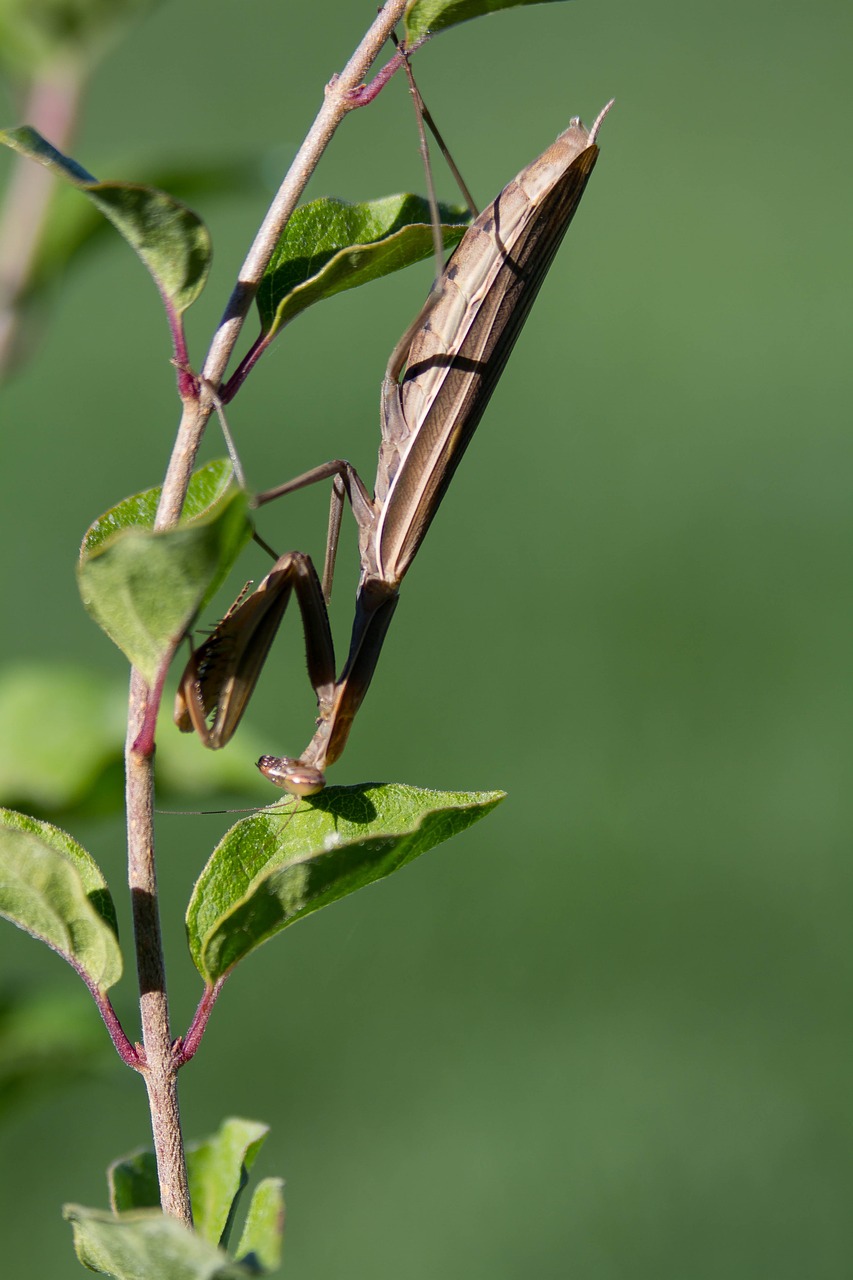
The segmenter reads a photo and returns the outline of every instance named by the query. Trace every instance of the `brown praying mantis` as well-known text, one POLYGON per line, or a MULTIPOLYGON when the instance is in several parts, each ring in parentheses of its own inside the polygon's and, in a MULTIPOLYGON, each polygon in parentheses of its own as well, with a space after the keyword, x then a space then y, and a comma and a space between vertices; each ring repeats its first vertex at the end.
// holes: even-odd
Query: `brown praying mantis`
POLYGON ((243 715, 293 591, 302 615, 310 680, 317 696, 319 712, 313 737, 299 758, 262 756, 257 766, 271 782, 297 796, 312 795, 325 785, 324 770, 339 758, 374 673, 404 579, 490 399, 545 276, 582 197, 598 155, 596 139, 609 103, 588 131, 577 117, 549 148, 516 176, 472 223, 435 284, 426 303, 390 355, 381 392, 381 441, 373 497, 349 462, 335 459, 255 498, 255 506, 325 479, 334 480, 322 586, 309 556, 295 550, 283 555, 253 593, 239 600, 190 659, 180 681, 174 716, 182 731, 196 730, 206 746, 219 749, 229 741, 243 715), (349 502, 358 528, 360 572, 349 654, 338 678, 327 609, 345 498, 349 502))

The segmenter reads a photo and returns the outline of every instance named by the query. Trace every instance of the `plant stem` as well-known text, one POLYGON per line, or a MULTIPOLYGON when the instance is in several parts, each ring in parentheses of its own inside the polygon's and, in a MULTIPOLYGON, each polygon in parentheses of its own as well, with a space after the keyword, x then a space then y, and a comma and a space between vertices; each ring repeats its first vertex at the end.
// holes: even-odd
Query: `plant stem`
MULTIPOLYGON (((0 216, 0 379, 6 376, 14 363, 18 346, 21 306, 31 282, 55 180, 47 170, 23 156, 16 156, 0 216)), ((82 87, 78 69, 65 67, 54 71, 49 78, 33 81, 23 106, 23 118, 62 151, 66 150, 78 118, 82 87)))
MULTIPOLYGON (((131 890, 145 1065, 143 1073, 147 1086, 163 1212, 192 1224, 176 1084, 178 1061, 171 1038, 157 891, 153 825, 153 744, 139 739, 152 694, 141 674, 134 669, 131 673, 127 737, 125 754, 129 884, 131 890)), ((279 190, 252 245, 204 363, 203 375, 218 389, 254 296, 289 216, 338 125, 355 105, 347 95, 363 78, 405 9, 406 0, 388 0, 341 75, 328 87, 322 107, 279 190)), ((213 409, 213 401, 202 385, 200 398, 187 394, 154 525, 161 530, 177 524, 204 428, 213 409)))
POLYGON ((192 1218, 177 1096, 177 1073, 172 1046, 159 913, 153 831, 153 755, 133 749, 144 720, 149 692, 143 677, 135 670, 131 673, 126 760, 126 795, 128 830, 128 874, 131 897, 140 999, 140 1013, 145 1062, 143 1076, 147 1087, 162 1210, 191 1226, 192 1218))

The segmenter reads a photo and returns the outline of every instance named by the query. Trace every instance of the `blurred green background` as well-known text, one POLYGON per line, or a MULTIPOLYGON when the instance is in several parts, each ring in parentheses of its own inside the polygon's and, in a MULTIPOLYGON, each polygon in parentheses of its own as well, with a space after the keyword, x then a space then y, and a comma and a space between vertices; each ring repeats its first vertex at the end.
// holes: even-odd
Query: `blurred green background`
MULTIPOLYGON (((481 204, 580 113, 587 122, 615 95, 596 174, 492 404, 406 584, 378 675, 333 781, 391 779, 444 788, 506 788, 510 797, 489 820, 394 878, 289 932, 245 963, 226 988, 201 1053, 181 1077, 186 1133, 201 1137, 229 1113, 267 1120, 274 1127, 257 1169, 287 1177, 286 1265, 291 1276, 407 1279, 840 1277, 850 1273, 853 1127, 851 1123, 850 592, 849 294, 851 9, 846 3, 577 3, 501 14, 440 36, 416 60, 423 92, 481 204)), ((151 283, 118 239, 66 279, 38 353, 3 394, 1 660, 62 657, 123 679, 123 659, 85 618, 72 573, 81 533, 102 509, 161 478, 177 418, 165 325, 151 283)), ((172 0, 131 33, 95 77, 74 154, 100 176, 131 178, 152 153, 211 160, 263 152, 271 182, 300 142, 328 81, 373 18, 373 0, 313 4, 172 0)), ((316 307, 281 338, 231 409, 250 482, 263 488, 335 455, 373 476, 380 381, 388 353, 428 288, 427 265, 316 307)), ((10 1276, 78 1276, 60 1202, 105 1203, 104 1165, 148 1139, 144 1089, 105 1052, 100 1074, 13 1109, 0 1129, 0 1220, 10 1276)), ((423 186, 403 80, 343 126, 308 192, 360 199, 423 186)), ((183 946, 182 911, 192 883, 228 818, 162 817, 161 873, 175 1031, 187 1026, 200 990, 183 946)), ((297 753, 309 736, 313 708, 293 618, 265 675, 246 733, 269 751, 297 753)), ((217 246, 212 282, 188 318, 192 357, 198 364, 267 197, 258 188, 201 206, 217 246)), ((5 927, 0 934, 5 985, 76 996, 76 977, 24 935, 5 927)), ((263 514, 267 540, 321 554, 326 497, 311 491, 263 514)), ((106 819, 73 828, 107 872, 129 937, 120 822, 106 819)), ((355 564, 352 547, 341 565, 334 625, 345 649, 355 564)), ((115 1001, 135 1037, 133 977, 126 976, 115 1001)), ((250 551, 236 585, 267 567, 250 551)), ((204 456, 223 451, 212 429, 204 456)))

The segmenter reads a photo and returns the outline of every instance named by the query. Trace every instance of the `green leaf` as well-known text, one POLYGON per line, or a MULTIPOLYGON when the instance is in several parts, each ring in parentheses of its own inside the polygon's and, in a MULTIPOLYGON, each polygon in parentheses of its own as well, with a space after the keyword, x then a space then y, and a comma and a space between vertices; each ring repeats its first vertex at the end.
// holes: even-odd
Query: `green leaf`
POLYGON ((278 1270, 281 1260, 285 1214, 284 1187, 283 1179, 268 1178, 259 1182, 251 1201, 244 1230, 235 1254, 239 1262, 254 1268, 261 1274, 268 1274, 278 1270))
POLYGON ((43 165, 56 176, 64 179, 86 195, 105 217, 111 222, 139 256, 151 274, 170 313, 180 316, 197 297, 204 286, 209 271, 212 253, 209 232, 197 214, 168 194, 149 187, 127 183, 100 183, 76 162, 58 151, 31 127, 24 127, 0 132, 0 143, 43 165))
POLYGON ((554 1, 556 0, 410 0, 404 15, 405 39, 407 46, 428 33, 433 33, 471 19, 509 8, 554 1))
POLYGON ((57 62, 76 64, 82 68, 90 68, 111 46, 135 17, 154 7, 158 0, 0 0, 0 59, 16 76, 30 75, 57 62))
POLYGON ((176 529, 156 532, 151 528, 160 490, 152 489, 126 499, 95 522, 84 538, 78 570, 78 584, 85 608, 151 684, 164 659, 181 639, 200 608, 211 598, 252 533, 246 495, 224 480, 219 462, 194 475, 189 513, 176 529))
MULTIPOLYGON (((403 268, 432 254, 433 244, 428 201, 414 195, 402 194, 356 205, 331 198, 322 198, 295 209, 263 277, 257 299, 263 333, 270 337, 307 307, 318 301, 403 268)), ((470 220, 466 210, 443 205, 439 208, 444 246, 452 247, 460 241, 470 220)))
POLYGON ((94 990, 105 991, 121 977, 122 959, 118 943, 115 909, 104 878, 91 856, 66 833, 48 823, 5 809, 0 809, 0 914, 42 941, 63 956, 94 990))
POLYGON ((71 1204, 63 1207, 63 1216, 71 1223, 77 1257, 88 1269, 122 1280, 243 1280, 256 1273, 230 1260, 224 1253, 173 1218, 165 1216, 158 1210, 140 1210, 118 1216, 108 1212, 71 1204))
MULTIPOLYGON (((266 1125, 238 1118, 229 1118, 224 1121, 215 1135, 201 1142, 188 1145, 186 1152, 189 1183, 195 1231, 212 1244, 225 1246, 239 1196, 248 1179, 248 1174, 269 1131, 266 1125)), ((160 1206, 155 1155, 152 1150, 142 1150, 116 1161, 108 1170, 111 1206, 116 1213, 160 1206)))
POLYGON ((385 877, 484 816, 504 797, 502 792, 447 793, 424 790, 398 784, 365 784, 353 787, 329 788, 294 808, 269 808, 236 824, 220 842, 198 880, 187 911, 188 940, 194 963, 208 984, 220 979, 241 959, 286 926, 368 884, 385 877))
MULTIPOLYGON (((49 319, 47 307, 51 290, 55 288, 65 273, 114 237, 114 229, 89 200, 80 199, 79 191, 65 184, 57 185, 50 200, 32 269, 16 301, 17 326, 12 347, 8 354, 8 372, 33 357, 35 345, 49 319)), ((245 198, 252 194, 264 195, 261 157, 249 157, 218 162, 193 159, 155 162, 149 155, 134 159, 124 154, 119 162, 104 163, 103 168, 134 174, 136 182, 168 191, 182 201, 192 203, 204 198, 231 197, 245 198)))
POLYGON ((195 1228, 206 1239, 214 1244, 226 1245, 238 1199, 248 1180, 248 1174, 269 1131, 267 1125, 238 1118, 229 1118, 224 1121, 217 1133, 205 1141, 191 1147, 188 1152, 188 1170, 195 1228))
MULTIPOLYGON (((126 529, 139 528, 152 528, 162 489, 157 486, 124 499, 97 519, 86 532, 81 549, 81 554, 91 555, 116 534, 126 529)), ((229 459, 216 459, 197 470, 192 474, 181 518, 186 521, 207 516, 232 489, 232 468, 229 459)))
MULTIPOLYGON (((26 301, 34 301, 65 270, 72 266, 90 250, 107 239, 112 233, 107 223, 91 203, 79 199, 75 189, 60 185, 51 201, 31 278, 27 284, 26 301)), ((167 191, 183 201, 222 196, 262 190, 260 161, 254 158, 204 162, 193 158, 166 164, 143 157, 135 163, 126 159, 121 162, 126 172, 137 172, 137 182, 167 191)))

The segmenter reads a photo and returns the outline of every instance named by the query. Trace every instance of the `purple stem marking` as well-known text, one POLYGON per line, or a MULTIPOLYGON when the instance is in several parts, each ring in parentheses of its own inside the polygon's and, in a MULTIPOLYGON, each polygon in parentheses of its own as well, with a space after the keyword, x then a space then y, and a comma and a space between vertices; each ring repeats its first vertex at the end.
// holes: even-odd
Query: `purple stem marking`
POLYGON ((133 752, 144 757, 153 756, 155 746, 156 723, 168 670, 181 638, 170 646, 157 672, 154 683, 150 690, 142 725, 132 747, 133 752))
POLYGON ((71 960, 72 966, 83 980, 91 994, 101 1015, 117 1053, 125 1064, 136 1071, 145 1070, 144 1056, 140 1054, 139 1048, 131 1043, 125 1033, 106 993, 98 988, 84 971, 71 960))
POLYGON ((234 396, 257 361, 269 345, 272 339, 271 335, 262 332, 255 341, 234 372, 219 392, 223 404, 228 404, 234 396))
POLYGON ((349 91, 347 98, 354 108, 365 106, 374 100, 393 76, 404 64, 407 60, 429 37, 425 35, 420 38, 408 49, 399 47, 393 56, 368 84, 363 84, 349 91))
POLYGON ((200 1045, 210 1014, 228 975, 227 973, 211 986, 206 987, 186 1036, 175 1042, 175 1069, 182 1067, 194 1056, 200 1045))

